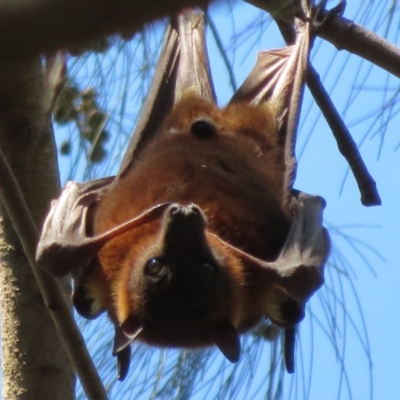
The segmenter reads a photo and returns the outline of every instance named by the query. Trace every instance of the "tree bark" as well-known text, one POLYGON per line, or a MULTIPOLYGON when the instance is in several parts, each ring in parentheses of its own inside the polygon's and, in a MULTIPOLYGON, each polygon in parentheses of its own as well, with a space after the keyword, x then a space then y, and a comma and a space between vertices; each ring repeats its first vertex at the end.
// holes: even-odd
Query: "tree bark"
MULTIPOLYGON (((0 263, 1 319, 3 386, 3 398, 9 400, 17 399, 42 400, 69 400, 75 397, 75 375, 70 361, 58 336, 54 325, 24 254, 23 250, 3 207, 1 207, 0 236, 0 263)), ((0 76, 0 145, 15 175, 36 223, 40 226, 49 208, 50 200, 56 196, 59 190, 59 181, 55 147, 50 116, 45 114, 42 107, 45 88, 43 76, 43 70, 39 57, 2 69, 0 76)), ((69 280, 64 280, 63 285, 66 292, 70 291, 69 280)))

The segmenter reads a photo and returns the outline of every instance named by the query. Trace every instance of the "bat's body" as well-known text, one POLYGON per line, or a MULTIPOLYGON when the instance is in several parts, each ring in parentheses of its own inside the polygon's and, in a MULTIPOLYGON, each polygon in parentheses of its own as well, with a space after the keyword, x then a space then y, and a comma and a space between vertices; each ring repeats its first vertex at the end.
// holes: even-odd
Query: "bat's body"
POLYGON ((256 107, 237 105, 221 110, 211 103, 189 93, 176 106, 164 123, 160 135, 140 153, 135 165, 105 196, 93 211, 93 235, 98 235, 136 216, 157 204, 171 202, 179 204, 166 211, 163 218, 140 226, 110 241, 99 254, 99 261, 91 265, 81 286, 86 290, 85 294, 78 290, 75 305, 85 316, 94 316, 106 308, 116 326, 122 326, 125 333, 150 344, 163 346, 194 347, 217 344, 228 358, 234 359, 239 355, 231 348, 238 334, 251 328, 267 313, 268 305, 269 282, 247 267, 216 235, 230 244, 254 256, 267 261, 275 260, 287 237, 290 222, 282 207, 282 193, 283 169, 272 109, 267 104, 256 107), (79 299, 89 295, 94 301, 89 308, 79 309, 79 299))
POLYGON ((140 154, 136 164, 100 204, 96 214, 94 230, 98 233, 120 224, 156 204, 166 202, 185 204, 196 203, 203 211, 207 220, 207 229, 217 234, 227 241, 251 254, 268 261, 275 259, 287 235, 289 222, 282 208, 282 197, 284 169, 280 147, 278 143, 274 117, 271 108, 267 105, 253 107, 243 104, 220 110, 210 102, 190 94, 185 96, 165 122, 159 137, 140 154), (192 132, 193 123, 200 125, 197 134, 192 132))
POLYGON ((95 318, 106 310, 115 327, 114 355, 118 356, 119 376, 122 380, 128 373, 131 341, 136 339, 152 345, 176 347, 194 347, 216 345, 230 361, 236 361, 240 353, 239 334, 252 328, 264 316, 285 329, 285 361, 288 372, 294 372, 294 326, 303 318, 306 302, 323 283, 323 266, 329 251, 329 238, 322 224, 323 198, 293 191, 296 162, 294 154, 295 137, 309 51, 312 18, 306 9, 307 19, 296 18, 297 39, 296 45, 259 54, 256 66, 231 100, 231 105, 223 109, 195 94, 199 93, 207 99, 215 99, 204 38, 204 21, 202 15, 191 11, 182 14, 171 22, 149 92, 118 176, 81 183, 69 182, 54 202, 44 224, 36 255, 37 262, 48 272, 58 277, 73 273, 74 279, 73 303, 78 312, 86 318, 95 318), (186 92, 176 105, 175 98, 186 92), (266 98, 274 104, 274 109, 266 103, 266 98), (173 112, 166 114, 174 104, 173 112))

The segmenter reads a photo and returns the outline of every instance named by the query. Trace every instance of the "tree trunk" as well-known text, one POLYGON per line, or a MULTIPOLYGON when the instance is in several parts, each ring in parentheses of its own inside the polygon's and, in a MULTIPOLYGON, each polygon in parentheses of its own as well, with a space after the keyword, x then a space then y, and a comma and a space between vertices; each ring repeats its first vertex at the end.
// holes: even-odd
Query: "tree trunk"
MULTIPOLYGON (((3 389, 3 399, 58 400, 75 399, 75 375, 67 354, 63 347, 49 313, 45 306, 36 282, 11 223, 3 207, 1 207, 0 236, 0 270, 3 389)), ((36 224, 40 227, 50 204, 50 200, 58 194, 59 182, 56 153, 50 117, 43 109, 43 98, 45 91, 42 65, 38 58, 20 64, 6 67, 2 66, 0 72, 0 145, 16 177, 36 224)), ((69 281, 65 279, 64 286, 66 292, 70 292, 69 281)))

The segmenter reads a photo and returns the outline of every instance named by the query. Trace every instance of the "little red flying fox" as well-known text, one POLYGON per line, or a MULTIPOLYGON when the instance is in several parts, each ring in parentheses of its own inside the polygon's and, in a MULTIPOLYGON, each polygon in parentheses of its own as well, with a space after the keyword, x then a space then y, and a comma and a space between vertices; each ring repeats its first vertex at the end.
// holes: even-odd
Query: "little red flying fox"
POLYGON ((284 357, 287 371, 294 372, 295 325, 303 318, 306 302, 323 283, 323 266, 329 251, 329 238, 322 224, 323 198, 292 190, 297 166, 294 151, 296 130, 307 66, 312 18, 296 19, 297 38, 295 46, 261 53, 253 70, 226 107, 221 109, 216 106, 205 43, 203 15, 189 10, 171 21, 148 95, 117 176, 81 183, 69 182, 51 208, 43 227, 36 256, 39 265, 54 276, 64 276, 72 272, 74 279, 73 304, 82 316, 91 319, 106 311, 115 327, 114 353, 117 357, 120 381, 127 375, 130 361, 130 343, 135 340, 157 346, 192 348, 216 345, 231 362, 237 361, 240 354, 239 334, 249 331, 265 316, 285 330, 284 357))
POLYGON ((281 289, 252 268, 252 264, 241 256, 240 250, 265 261, 275 261, 288 235, 291 219, 281 205, 283 172, 276 131, 273 109, 267 103, 254 107, 244 104, 232 105, 222 109, 188 91, 164 121, 159 137, 144 149, 133 168, 108 191, 90 211, 92 224, 89 234, 95 236, 104 233, 160 203, 171 203, 160 218, 137 227, 111 240, 104 246, 76 286, 73 301, 78 313, 87 318, 94 318, 106 310, 116 328, 114 353, 124 358, 133 338, 155 346, 187 347, 191 348, 216 344, 230 361, 237 361, 240 351, 238 334, 250 330, 265 316, 281 326, 293 326, 303 318, 302 308, 281 289))

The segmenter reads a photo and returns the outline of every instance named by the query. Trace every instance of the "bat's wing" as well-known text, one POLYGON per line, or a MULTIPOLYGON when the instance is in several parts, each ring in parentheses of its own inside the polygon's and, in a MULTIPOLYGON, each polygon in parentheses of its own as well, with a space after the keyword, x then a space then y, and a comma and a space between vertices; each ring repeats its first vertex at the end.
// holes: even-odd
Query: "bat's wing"
POLYGON ((50 212, 47 216, 41 232, 41 236, 38 245, 36 255, 36 260, 40 266, 50 273, 55 276, 62 276, 66 275, 76 268, 87 265, 93 257, 82 245, 87 240, 87 220, 89 208, 98 199, 101 194, 113 182, 114 177, 100 179, 81 184, 74 182, 68 182, 57 200, 52 201, 50 212))
POLYGON ((173 19, 168 28, 161 54, 156 67, 154 77, 146 100, 143 105, 135 130, 132 134, 132 138, 125 155, 117 178, 124 175, 127 170, 133 167, 136 159, 143 147, 156 137, 163 120, 184 92, 190 89, 204 98, 215 101, 215 93, 212 81, 205 41, 204 28, 204 15, 200 12, 188 11, 173 19))
POLYGON ((288 372, 294 372, 294 366, 295 326, 304 318, 306 302, 324 282, 323 267, 330 251, 330 242, 328 233, 322 225, 322 216, 325 205, 324 199, 319 196, 313 196, 300 192, 296 192, 292 199, 292 208, 295 212, 291 228, 284 246, 279 256, 275 262, 267 262, 252 256, 226 242, 224 244, 235 256, 241 260, 247 271, 250 280, 254 279, 255 287, 259 281, 268 281, 270 285, 266 288, 264 309, 265 313, 272 322, 281 327, 285 328, 285 362, 288 372))
MULTIPOLYGON (((161 217, 167 204, 157 205, 135 218, 99 236, 90 236, 91 216, 90 209, 113 184, 129 169, 134 167, 138 154, 147 144, 157 136, 162 121, 182 94, 189 89, 208 99, 216 101, 211 77, 204 35, 204 18, 202 13, 188 11, 174 19, 168 28, 161 53, 150 89, 117 177, 106 178, 81 184, 73 182, 68 183, 57 200, 53 201, 50 212, 45 220, 38 246, 36 258, 39 265, 53 275, 60 276, 73 272, 75 279, 74 305, 82 315, 94 317, 86 300, 87 294, 79 289, 84 278, 86 269, 95 259, 97 254, 107 241, 136 226, 161 217)), ((124 379, 129 369, 130 347, 126 346, 117 352, 119 380, 124 379)))
MULTIPOLYGON (((312 196, 304 193, 300 193, 292 198, 297 210, 286 242, 274 266, 280 276, 283 293, 287 292, 290 306, 280 308, 281 316, 286 323, 288 319, 292 324, 285 329, 284 346, 284 355, 286 368, 289 373, 294 373, 295 336, 296 332, 294 324, 300 321, 290 321, 291 316, 291 310, 299 308, 304 313, 306 302, 311 296, 324 282, 323 267, 330 252, 330 241, 328 232, 323 226, 322 216, 325 205, 324 199, 319 196, 312 196), (285 315, 288 309, 289 313, 285 315), (291 303, 295 299, 295 303, 291 303)), ((282 302, 284 306, 286 300, 282 302)))
POLYGON ((278 132, 285 162, 285 179, 283 195, 283 201, 286 206, 291 202, 293 182, 295 178, 296 168, 296 161, 294 152, 297 127, 300 113, 310 48, 311 26, 306 17, 296 19, 297 35, 295 44, 284 48, 259 53, 255 67, 231 99, 230 103, 236 103, 243 102, 256 105, 268 100, 275 107, 278 126, 278 132))
POLYGON ((294 353, 295 325, 303 318, 306 300, 323 284, 323 267, 330 249, 328 232, 322 227, 322 213, 325 203, 321 197, 294 193, 293 186, 296 170, 295 146, 297 129, 309 57, 311 34, 311 13, 304 7, 303 15, 295 18, 297 36, 295 44, 286 48, 259 53, 256 65, 243 84, 231 99, 231 103, 242 102, 257 104, 267 100, 275 107, 277 118, 279 138, 285 163, 285 172, 282 202, 287 210, 294 215, 290 232, 283 250, 275 263, 256 262, 249 257, 244 262, 256 269, 257 266, 271 274, 271 279, 278 283, 270 294, 269 309, 266 314, 278 325, 285 327, 285 359, 287 370, 292 373, 294 369, 294 353), (279 278, 274 277, 274 271, 279 278))
POLYGON ((54 276, 63 276, 75 270, 80 276, 107 241, 127 230, 160 216, 166 205, 155 206, 143 214, 98 237, 91 237, 89 231, 91 214, 90 209, 115 183, 129 168, 133 168, 137 156, 143 147, 157 135, 160 124, 184 91, 190 89, 209 99, 215 100, 204 36, 204 19, 202 13, 187 12, 174 19, 169 26, 150 90, 119 172, 116 178, 110 177, 84 183, 68 182, 58 199, 53 202, 41 232, 36 258, 39 265, 54 276))
MULTIPOLYGON (((161 216, 169 204, 158 205, 127 222, 97 237, 90 236, 90 207, 129 169, 135 167, 135 162, 142 149, 159 134, 161 122, 184 91, 191 89, 206 98, 215 100, 205 43, 203 14, 189 11, 174 19, 169 27, 150 90, 119 172, 116 178, 106 178, 82 184, 70 182, 63 191, 60 198, 54 202, 44 225, 37 252, 37 262, 53 275, 62 276, 77 269, 81 275, 107 241, 128 230, 161 216)), ((271 309, 265 312, 281 326, 293 326, 304 313, 304 303, 323 282, 321 267, 328 251, 327 235, 321 225, 322 205, 311 205, 307 196, 292 198, 292 186, 296 168, 294 153, 295 136, 302 97, 304 77, 307 67, 310 36, 310 28, 305 18, 297 21, 298 32, 296 45, 288 48, 260 54, 256 67, 233 98, 232 102, 258 103, 264 100, 272 101, 277 111, 280 137, 286 166, 283 202, 295 210, 292 228, 281 255, 275 263, 265 263, 241 252, 244 262, 269 275, 276 290, 276 297, 271 300, 271 309)), ((121 377, 127 374, 128 352, 118 354, 121 377)), ((293 344, 288 343, 288 354, 293 352, 293 344)), ((292 361, 287 356, 288 370, 292 361)))
POLYGON ((92 261, 104 245, 110 240, 138 226, 152 221, 161 217, 163 213, 170 203, 163 203, 155 206, 128 221, 97 236, 89 236, 88 231, 90 212, 90 208, 109 187, 113 183, 114 177, 109 177, 81 184, 74 182, 68 182, 58 199, 52 202, 51 209, 45 221, 37 249, 36 260, 39 265, 54 276, 64 276, 72 272, 80 274, 79 270, 84 270, 92 261))
POLYGON ((267 262, 257 258, 235 247, 216 236, 236 257, 240 259, 251 274, 249 279, 259 280, 267 278, 272 288, 276 288, 276 293, 272 292, 268 297, 270 301, 265 306, 266 314, 276 324, 283 327, 289 327, 295 325, 303 318, 305 303, 324 282, 323 273, 323 266, 330 251, 330 241, 326 230, 322 225, 322 216, 325 205, 324 199, 319 196, 314 196, 297 191, 292 200, 296 214, 293 220, 289 234, 277 260, 273 262, 267 262))

